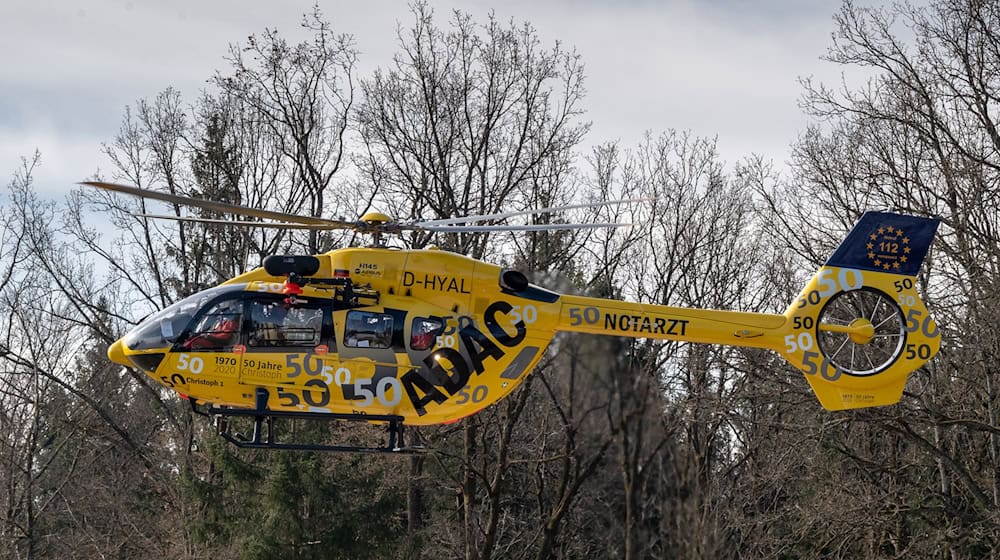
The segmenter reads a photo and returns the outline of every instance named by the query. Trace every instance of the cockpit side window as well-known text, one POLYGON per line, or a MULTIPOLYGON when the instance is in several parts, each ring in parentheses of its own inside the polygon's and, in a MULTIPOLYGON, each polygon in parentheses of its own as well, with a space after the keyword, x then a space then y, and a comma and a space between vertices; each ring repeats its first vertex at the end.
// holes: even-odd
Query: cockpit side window
POLYGON ((228 349, 239 343, 243 312, 243 303, 241 299, 228 299, 216 303, 197 319, 193 327, 188 332, 187 337, 180 345, 182 349, 195 351, 228 349))
POLYGON ((365 348, 389 348, 392 342, 393 328, 393 317, 389 314, 364 311, 348 311, 346 318, 346 324, 344 340, 344 345, 348 347, 365 348))
POLYGON ((256 299, 250 302, 250 320, 249 345, 256 348, 277 347, 314 347, 320 344, 323 336, 323 307, 314 304, 302 303, 289 303, 283 300, 256 299))

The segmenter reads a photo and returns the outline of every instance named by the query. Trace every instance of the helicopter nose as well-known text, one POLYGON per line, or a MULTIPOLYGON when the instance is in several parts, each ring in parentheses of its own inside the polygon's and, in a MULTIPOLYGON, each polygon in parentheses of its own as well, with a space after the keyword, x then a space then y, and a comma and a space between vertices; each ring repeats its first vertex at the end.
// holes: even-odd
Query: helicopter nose
POLYGON ((115 363, 126 366, 131 366, 131 364, 124 353, 124 343, 119 339, 108 348, 107 355, 110 360, 115 363))

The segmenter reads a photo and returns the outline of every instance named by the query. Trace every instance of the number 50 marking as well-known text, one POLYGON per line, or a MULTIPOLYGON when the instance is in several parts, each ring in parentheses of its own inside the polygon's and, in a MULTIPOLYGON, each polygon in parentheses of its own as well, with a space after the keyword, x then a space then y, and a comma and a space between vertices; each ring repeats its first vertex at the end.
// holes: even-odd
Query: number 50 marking
POLYGON ((401 401, 403 391, 401 382, 398 379, 389 377, 382 377, 376 385, 374 392, 367 388, 372 385, 372 379, 356 379, 353 384, 356 395, 362 396, 362 402, 356 404, 363 407, 371 406, 376 398, 383 406, 390 407, 397 405, 401 401), (392 388, 392 398, 386 395, 392 388))
POLYGON ((531 324, 535 323, 538 317, 537 310, 534 306, 529 304, 522 307, 520 306, 512 306, 510 313, 511 318, 513 319, 513 323, 518 323, 522 321, 527 324, 531 324))
POLYGON ((599 310, 595 307, 587 307, 585 308, 573 307, 568 310, 570 320, 570 324, 573 326, 579 325, 584 322, 591 324, 597 323, 600 316, 599 310))
POLYGON ((455 335, 450 334, 448 335, 441 335, 436 337, 436 345, 440 348, 457 348, 457 340, 455 335))
POLYGON ((800 349, 804 351, 812 348, 814 344, 814 340, 810 332, 802 332, 797 334, 790 334, 785 336, 784 340, 786 347, 786 353, 791 354, 796 352, 800 349))
POLYGON ((177 370, 182 371, 189 371, 194 374, 200 374, 204 366, 203 358, 196 356, 192 357, 186 353, 179 354, 176 366, 177 370))
POLYGON ((834 275, 834 270, 825 268, 819 272, 817 280, 820 289, 819 294, 821 298, 825 298, 839 291, 851 291, 859 289, 863 286, 864 281, 863 274, 860 270, 848 268, 840 268, 835 280, 834 275))

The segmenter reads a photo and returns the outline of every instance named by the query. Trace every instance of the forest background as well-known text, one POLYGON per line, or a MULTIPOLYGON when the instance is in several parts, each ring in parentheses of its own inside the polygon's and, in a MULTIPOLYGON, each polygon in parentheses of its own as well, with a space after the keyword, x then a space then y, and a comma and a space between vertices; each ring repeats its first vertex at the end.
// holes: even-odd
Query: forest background
POLYGON ((1000 543, 1000 426, 998 415, 996 312, 1000 290, 1000 131, 1000 6, 989 2, 941 0, 917 7, 862 8, 846 1, 836 15, 828 61, 870 74, 863 85, 834 88, 804 79, 802 105, 814 122, 796 141, 786 175, 758 156, 724 166, 714 140, 675 130, 652 131, 636 146, 605 143, 585 149, 585 60, 560 45, 545 45, 529 23, 433 12, 426 3, 413 4, 392 65, 359 77, 357 49, 317 10, 303 18, 312 39, 294 44, 268 29, 235 46, 199 97, 186 99, 171 87, 126 109, 118 133, 103 146, 109 165, 102 178, 189 195, 313 216, 352 217, 374 208, 406 221, 638 196, 653 198, 649 204, 575 214, 572 219, 637 223, 615 231, 404 237, 402 247, 439 246, 530 272, 535 281, 562 290, 672 305, 780 313, 864 210, 881 209, 942 217, 942 228, 918 282, 945 337, 938 358, 912 376, 900 405, 832 414, 820 408, 800 374, 774 354, 754 350, 582 336, 560 337, 534 374, 509 399, 458 424, 417 430, 427 455, 396 457, 236 450, 226 444, 176 396, 142 375, 107 362, 106 347, 148 313, 256 265, 269 253, 315 253, 363 241, 338 232, 306 234, 152 222, 134 216, 143 203, 79 189, 55 203, 37 193, 33 179, 43 154, 29 154, 11 176, 0 214, 0 539, 4 557, 349 558, 604 558, 995 557, 1000 543))

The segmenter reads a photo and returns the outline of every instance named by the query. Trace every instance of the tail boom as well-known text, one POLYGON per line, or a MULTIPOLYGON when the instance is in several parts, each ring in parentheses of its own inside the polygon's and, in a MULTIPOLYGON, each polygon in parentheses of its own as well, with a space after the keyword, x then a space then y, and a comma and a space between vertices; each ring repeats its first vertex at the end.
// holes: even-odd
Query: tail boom
POLYGON ((802 371, 820 402, 829 411, 894 404, 900 400, 908 375, 925 364, 940 350, 940 332, 917 292, 915 277, 935 235, 939 220, 879 212, 867 212, 824 266, 820 268, 784 314, 763 314, 673 307, 564 295, 556 330, 772 349, 802 371))
POLYGON ((562 304, 557 330, 583 333, 733 345, 763 348, 778 348, 778 339, 774 338, 786 320, 783 315, 695 309, 636 303, 568 295, 560 297, 562 304))

